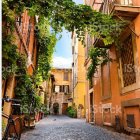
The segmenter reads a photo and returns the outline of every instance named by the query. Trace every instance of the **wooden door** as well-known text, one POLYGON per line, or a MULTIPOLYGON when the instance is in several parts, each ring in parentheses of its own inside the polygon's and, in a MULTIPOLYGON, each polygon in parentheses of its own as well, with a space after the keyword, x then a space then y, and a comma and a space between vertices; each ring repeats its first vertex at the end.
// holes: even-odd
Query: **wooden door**
POLYGON ((68 106, 68 103, 63 103, 62 106, 62 114, 65 115, 66 115, 66 110, 68 106))

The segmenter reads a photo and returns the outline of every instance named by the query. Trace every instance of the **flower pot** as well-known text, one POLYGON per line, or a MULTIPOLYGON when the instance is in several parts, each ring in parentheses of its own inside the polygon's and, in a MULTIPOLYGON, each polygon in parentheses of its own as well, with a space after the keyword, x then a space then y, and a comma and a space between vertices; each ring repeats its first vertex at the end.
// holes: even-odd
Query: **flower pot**
POLYGON ((26 116, 24 120, 25 124, 25 127, 32 128, 36 127, 35 126, 35 116, 33 115, 29 115, 31 116, 26 116))

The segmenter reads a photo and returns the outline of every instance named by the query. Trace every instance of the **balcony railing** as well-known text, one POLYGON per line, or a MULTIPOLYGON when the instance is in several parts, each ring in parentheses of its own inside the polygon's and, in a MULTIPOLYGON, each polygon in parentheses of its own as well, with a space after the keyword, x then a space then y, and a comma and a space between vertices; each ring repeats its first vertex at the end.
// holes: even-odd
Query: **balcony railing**
POLYGON ((139 6, 135 4, 134 1, 135 0, 94 0, 92 5, 93 9, 104 13, 106 14, 110 14, 110 13, 114 7, 115 6, 139 6))

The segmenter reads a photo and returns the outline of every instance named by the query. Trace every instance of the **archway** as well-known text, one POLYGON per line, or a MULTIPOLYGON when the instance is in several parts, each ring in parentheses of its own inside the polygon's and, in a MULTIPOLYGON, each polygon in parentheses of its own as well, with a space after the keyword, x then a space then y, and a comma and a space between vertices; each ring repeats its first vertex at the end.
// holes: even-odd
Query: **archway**
POLYGON ((59 104, 58 103, 54 103, 53 106, 53 111, 55 115, 59 114, 59 104))

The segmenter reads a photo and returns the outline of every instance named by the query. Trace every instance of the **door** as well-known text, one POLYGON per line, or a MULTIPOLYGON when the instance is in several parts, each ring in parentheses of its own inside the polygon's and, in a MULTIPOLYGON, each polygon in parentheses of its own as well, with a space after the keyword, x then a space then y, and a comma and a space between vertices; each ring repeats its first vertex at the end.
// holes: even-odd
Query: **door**
POLYGON ((68 103, 63 103, 62 106, 62 114, 65 115, 66 115, 66 110, 68 106, 68 103))
POLYGON ((94 122, 94 114, 93 101, 93 93, 94 92, 90 93, 90 122, 94 122))

